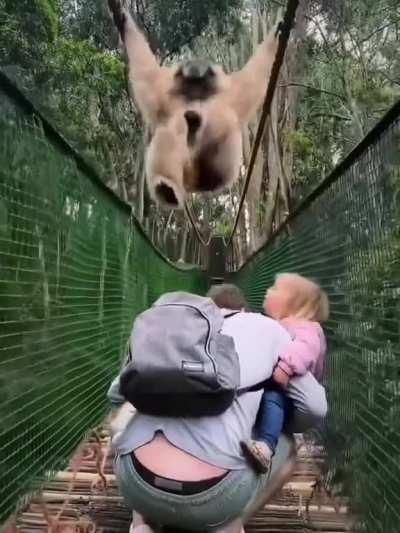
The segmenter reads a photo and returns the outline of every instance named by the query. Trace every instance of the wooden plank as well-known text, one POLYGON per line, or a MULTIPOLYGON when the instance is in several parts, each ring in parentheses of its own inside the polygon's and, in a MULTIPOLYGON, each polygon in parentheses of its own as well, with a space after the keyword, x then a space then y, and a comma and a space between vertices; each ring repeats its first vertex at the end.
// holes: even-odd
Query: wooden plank
MULTIPOLYGON (((129 531, 130 514, 119 494, 115 478, 112 471, 112 460, 108 458, 105 468, 106 489, 101 491, 101 484, 96 486, 99 479, 96 469, 96 458, 93 453, 79 462, 79 471, 74 474, 70 468, 58 474, 47 483, 40 498, 34 497, 17 518, 18 533, 45 533, 52 531, 59 533, 72 533, 73 529, 82 533, 89 533, 93 531, 104 533, 120 533, 129 531), (58 523, 49 527, 48 520, 54 520, 62 508, 63 511, 58 523), (47 521, 44 512, 44 506, 47 513, 47 521)), ((252 533, 343 533, 351 531, 351 524, 348 500, 343 498, 339 501, 334 501, 326 494, 314 490, 324 458, 324 452, 320 447, 301 445, 298 450, 298 464, 292 478, 272 501, 252 519, 246 527, 246 531, 252 533)), ((108 436, 104 434, 100 446, 105 450, 108 440, 108 436)), ((90 448, 90 443, 84 446, 85 454, 90 448)))

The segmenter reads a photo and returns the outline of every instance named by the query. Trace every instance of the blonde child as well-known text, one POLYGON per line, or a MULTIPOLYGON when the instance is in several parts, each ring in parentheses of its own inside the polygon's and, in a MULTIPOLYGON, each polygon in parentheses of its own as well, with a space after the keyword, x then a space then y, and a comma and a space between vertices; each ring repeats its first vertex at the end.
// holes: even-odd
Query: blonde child
POLYGON ((329 305, 326 293, 314 282, 300 275, 286 273, 277 275, 274 285, 267 290, 264 302, 264 310, 267 315, 279 321, 292 337, 291 341, 280 353, 279 360, 273 375, 272 386, 265 389, 259 409, 255 431, 255 439, 242 443, 243 451, 259 472, 267 472, 286 418, 292 409, 291 401, 286 397, 285 389, 291 377, 305 374, 309 370, 320 383, 323 379, 326 344, 325 336, 320 323, 326 321, 329 315, 329 305))

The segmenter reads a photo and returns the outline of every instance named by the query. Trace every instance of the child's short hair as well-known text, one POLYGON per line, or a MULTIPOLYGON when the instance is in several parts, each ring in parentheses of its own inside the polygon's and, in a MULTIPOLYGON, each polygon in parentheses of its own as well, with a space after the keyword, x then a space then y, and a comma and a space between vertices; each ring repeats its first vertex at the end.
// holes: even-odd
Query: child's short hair
POLYGON ((310 279, 295 273, 281 273, 276 276, 276 283, 282 281, 290 285, 293 292, 293 297, 290 302, 291 310, 291 314, 296 317, 321 322, 328 320, 329 316, 329 301, 326 292, 322 290, 318 284, 310 279))
POLYGON ((208 297, 211 298, 218 307, 233 310, 239 310, 247 308, 247 303, 244 295, 242 291, 236 286, 232 284, 220 284, 211 286, 207 294, 208 297))

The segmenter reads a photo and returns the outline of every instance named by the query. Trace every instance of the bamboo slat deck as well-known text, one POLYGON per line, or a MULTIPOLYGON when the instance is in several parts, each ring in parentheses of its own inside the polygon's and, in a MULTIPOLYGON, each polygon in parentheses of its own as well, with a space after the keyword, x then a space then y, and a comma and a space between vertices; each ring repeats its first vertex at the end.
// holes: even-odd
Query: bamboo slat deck
MULTIPOLYGON (((73 483, 74 475, 70 468, 57 474, 55 478, 47 483, 40 498, 35 496, 17 518, 17 533, 112 533, 129 532, 130 515, 118 493, 110 458, 106 462, 105 470, 107 485, 105 489, 101 485, 96 466, 96 458, 92 452, 90 442, 83 446, 84 455, 73 483), (61 516, 55 519, 64 503, 64 509, 61 516)), ((350 530, 350 521, 347 502, 343 499, 335 502, 321 491, 313 490, 319 476, 319 467, 323 461, 323 454, 321 449, 301 443, 298 451, 299 459, 297 468, 291 480, 285 486, 279 495, 262 510, 246 527, 246 532, 269 533, 343 533, 350 530)), ((101 445, 103 450, 107 447, 108 435, 102 434, 101 445)))

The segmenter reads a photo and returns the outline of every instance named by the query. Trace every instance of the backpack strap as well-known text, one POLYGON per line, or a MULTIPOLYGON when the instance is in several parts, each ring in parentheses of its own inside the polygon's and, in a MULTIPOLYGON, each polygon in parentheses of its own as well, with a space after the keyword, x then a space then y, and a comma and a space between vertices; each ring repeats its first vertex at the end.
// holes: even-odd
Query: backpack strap
POLYGON ((127 364, 133 361, 133 358, 130 344, 129 342, 128 352, 127 356, 126 363, 127 364))
POLYGON ((241 312, 241 310, 235 310, 237 311, 233 311, 225 315, 223 315, 224 317, 224 319, 230 318, 241 312))
MULTIPOLYGON (((267 378, 251 386, 241 388, 237 389, 236 393, 237 397, 248 392, 252 392, 256 391, 261 390, 267 387, 268 385, 272 380, 272 378, 267 378)), ((225 320, 232 317, 241 312, 243 311, 241 310, 235 310, 233 311, 223 315, 225 320)))
POLYGON ((273 381, 271 377, 250 386, 237 389, 236 395, 239 396, 246 393, 250 392, 254 392, 256 391, 265 389, 269 384, 273 383, 273 381))

